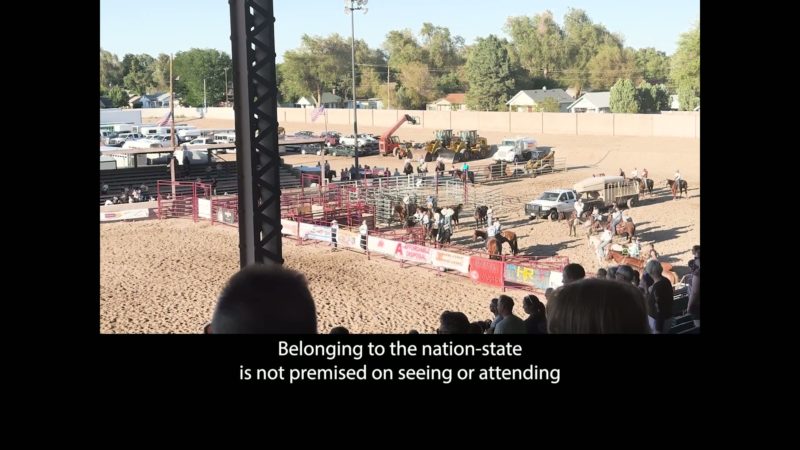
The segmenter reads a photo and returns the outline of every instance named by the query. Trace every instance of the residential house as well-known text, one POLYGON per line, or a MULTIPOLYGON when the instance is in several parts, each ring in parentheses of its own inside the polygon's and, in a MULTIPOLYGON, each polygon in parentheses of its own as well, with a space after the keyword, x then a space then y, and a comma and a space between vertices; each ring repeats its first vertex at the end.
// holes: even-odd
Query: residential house
POLYGON ((570 87, 565 91, 571 98, 576 99, 578 98, 581 92, 580 88, 570 87))
MULTIPOLYGON (((372 98, 366 99, 356 100, 356 109, 383 109, 383 104, 381 98, 372 98)), ((344 103, 344 107, 348 109, 353 109, 353 100, 346 100, 344 103)))
POLYGON ((432 111, 451 111, 468 110, 465 100, 465 93, 452 93, 432 103, 427 104, 427 110, 432 111))
POLYGON ((583 95, 568 107, 568 111, 574 113, 583 113, 587 112, 602 113, 610 113, 610 92, 590 92, 583 95))
POLYGON ((100 108, 112 108, 114 107, 112 102, 109 97, 104 96, 100 96, 100 108))
POLYGON ((521 90, 505 104, 509 106, 509 111, 526 112, 531 112, 535 111, 538 104, 548 98, 554 98, 559 104, 560 112, 566 112, 568 107, 575 101, 562 89, 549 89, 545 88, 538 90, 521 90))
POLYGON ((137 95, 134 95, 129 98, 128 103, 131 108, 141 108, 142 106, 141 100, 141 96, 137 95))
POLYGON ((170 94, 157 93, 155 94, 148 94, 141 96, 140 100, 142 104, 142 108, 162 108, 170 106, 170 94))
MULTIPOLYGON (((342 107, 342 98, 334 94, 327 92, 322 93, 321 104, 326 108, 338 108, 342 107)), ((296 107, 303 108, 316 108, 316 99, 312 96, 303 96, 295 103, 296 107)))

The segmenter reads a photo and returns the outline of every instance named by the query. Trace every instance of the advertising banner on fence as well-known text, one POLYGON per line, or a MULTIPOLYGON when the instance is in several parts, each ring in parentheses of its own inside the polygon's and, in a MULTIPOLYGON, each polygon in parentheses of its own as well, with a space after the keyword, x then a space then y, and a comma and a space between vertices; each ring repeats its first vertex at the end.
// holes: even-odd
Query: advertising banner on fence
POLYGON ((501 261, 493 260, 477 256, 470 256, 470 276, 473 281, 494 286, 503 287, 504 267, 505 262, 501 261))
POLYGON ((206 219, 211 219, 211 199, 198 198, 198 217, 206 219))
POLYGON ((433 250, 432 261, 433 266, 438 267, 455 270, 467 274, 469 273, 469 268, 470 256, 438 250, 433 250))
POLYGON ((562 272, 551 271, 550 274, 550 282, 549 287, 555 289, 562 286, 563 282, 562 278, 563 274, 562 272))
POLYGON ((222 223, 231 224, 236 224, 236 218, 233 209, 223 208, 221 207, 217 209, 217 221, 222 223))
POLYGON ((100 212, 100 222, 108 221, 129 220, 136 219, 149 218, 149 209, 144 208, 142 209, 135 209, 119 211, 107 212, 100 212))
POLYGON ((300 231, 300 237, 304 239, 309 239, 322 241, 327 242, 331 242, 331 228, 329 227, 311 224, 304 223, 300 223, 299 229, 300 231))
POLYGON ((399 250, 402 255, 401 243, 399 242, 368 235, 367 247, 370 252, 378 253, 390 256, 395 256, 399 250))
POLYGON ((360 250, 362 250, 360 243, 360 234, 344 230, 340 228, 337 233, 338 246, 360 250))
POLYGON ((405 260, 427 264, 432 264, 432 248, 413 244, 403 243, 401 249, 402 250, 400 254, 395 254, 395 257, 405 260))
POLYGON ((288 219, 281 219, 281 223, 282 227, 280 233, 294 236, 298 236, 298 222, 293 221, 288 219))
POLYGON ((529 267, 519 266, 507 263, 505 266, 505 281, 532 286, 542 291, 546 290, 550 285, 550 271, 546 270, 536 269, 529 267))

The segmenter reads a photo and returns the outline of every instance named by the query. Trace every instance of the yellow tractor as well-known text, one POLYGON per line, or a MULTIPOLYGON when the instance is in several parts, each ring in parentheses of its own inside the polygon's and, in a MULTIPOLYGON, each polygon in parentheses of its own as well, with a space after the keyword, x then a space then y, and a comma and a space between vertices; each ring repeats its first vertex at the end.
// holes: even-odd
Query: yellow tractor
POLYGON ((435 160, 440 156, 447 156, 452 139, 452 129, 446 129, 444 130, 436 130, 434 133, 434 140, 427 142, 423 147, 425 154, 423 159, 427 162, 435 160))
POLYGON ((477 130, 463 130, 459 132, 459 140, 461 144, 458 151, 455 153, 454 162, 481 159, 488 157, 490 154, 490 148, 487 142, 486 138, 478 136, 477 130))

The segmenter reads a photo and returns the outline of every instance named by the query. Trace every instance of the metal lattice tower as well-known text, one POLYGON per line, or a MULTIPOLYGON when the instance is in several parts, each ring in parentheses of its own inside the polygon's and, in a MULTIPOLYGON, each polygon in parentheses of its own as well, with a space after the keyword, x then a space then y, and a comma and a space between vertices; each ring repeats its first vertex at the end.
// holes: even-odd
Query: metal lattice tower
POLYGON ((237 132, 237 163, 239 176, 240 250, 240 264, 242 268, 256 263, 283 263, 281 239, 280 210, 280 186, 278 142, 277 97, 274 32, 274 13, 272 0, 229 0, 231 19, 231 42, 232 46, 235 124, 237 132))

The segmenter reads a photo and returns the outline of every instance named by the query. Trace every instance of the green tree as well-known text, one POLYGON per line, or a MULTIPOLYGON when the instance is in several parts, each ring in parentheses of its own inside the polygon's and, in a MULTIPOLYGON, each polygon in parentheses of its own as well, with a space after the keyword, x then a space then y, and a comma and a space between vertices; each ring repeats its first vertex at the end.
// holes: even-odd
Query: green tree
POLYGON ((695 109, 699 104, 699 98, 696 94, 696 90, 688 84, 683 85, 679 86, 677 94, 679 103, 679 109, 682 111, 691 111, 695 109))
MULTIPOLYGON (((301 48, 284 52, 284 62, 281 67, 281 76, 282 80, 280 89, 286 96, 286 100, 294 102, 301 96, 312 96, 319 105, 322 93, 337 90, 337 94, 344 97, 352 90, 351 83, 351 41, 337 34, 326 37, 303 35, 301 41, 301 48)), ((356 41, 355 48, 357 68, 359 64, 372 64, 382 62, 382 55, 377 51, 370 49, 364 41, 356 41)))
POLYGON ((677 88, 681 110, 693 110, 697 105, 699 101, 700 91, 700 38, 699 21, 691 30, 681 35, 676 52, 672 57, 670 76, 674 86, 677 88))
POLYGON ((657 88, 644 80, 636 89, 638 108, 638 112, 643 113, 652 113, 657 112, 656 105, 657 88))
POLYGON ((176 53, 173 60, 173 76, 180 79, 173 82, 175 93, 183 105, 194 107, 201 107, 204 103, 204 79, 206 83, 205 90, 208 105, 214 105, 223 99, 224 77, 224 69, 232 67, 231 57, 227 54, 214 49, 199 49, 193 48, 188 51, 176 53))
POLYGON ((666 87, 663 83, 656 86, 656 93, 655 97, 656 107, 656 111, 669 111, 671 105, 670 96, 666 87))
POLYGON ((490 34, 487 38, 478 38, 476 43, 470 49, 466 65, 466 74, 470 87, 466 97, 466 102, 471 109, 480 110, 505 110, 505 105, 514 87, 514 81, 511 75, 510 60, 507 48, 507 41, 490 34))
POLYGON ((654 84, 663 83, 667 81, 669 77, 670 65, 670 61, 665 52, 659 51, 651 47, 635 50, 635 62, 637 72, 648 82, 654 84))
POLYGON ((122 84, 123 80, 122 66, 116 55, 101 48, 100 51, 100 83, 101 89, 106 89, 111 86, 118 86, 122 84))
POLYGON ((637 94, 636 90, 631 80, 627 79, 620 79, 611 87, 610 94, 610 108, 613 113, 638 113, 637 94))
POLYGON ((541 101, 537 103, 534 109, 537 112, 560 112, 560 104, 554 97, 548 97, 541 101))
POLYGON ((525 16, 511 17, 507 19, 505 30, 511 36, 522 66, 534 76, 540 75, 547 79, 552 77, 551 73, 562 69, 565 54, 564 39, 564 33, 554 20, 551 11, 545 11, 544 13, 538 14, 532 18, 525 16))
POLYGON ((109 91, 108 96, 112 103, 114 107, 128 107, 128 96, 126 92, 122 90, 119 86, 113 86, 109 91))
POLYGON ((170 56, 162 53, 153 61, 151 70, 152 72, 152 87, 154 92, 169 92, 169 72, 170 56))
POLYGON ((145 54, 133 55, 135 54, 127 54, 123 57, 122 64, 123 82, 126 89, 130 92, 141 95, 147 94, 149 89, 153 83, 153 72, 152 74, 154 59, 152 56, 145 54))
POLYGON ((622 41, 616 36, 611 33, 602 25, 594 24, 584 10, 569 8, 564 17, 565 67, 560 77, 562 84, 581 90, 589 85, 590 72, 588 67, 589 63, 597 54, 602 44, 622 48, 622 41))
POLYGON ((618 79, 633 78, 636 72, 632 51, 625 51, 616 45, 602 44, 599 49, 598 52, 587 65, 589 72, 589 80, 590 86, 596 90, 604 90, 610 88, 618 79))
POLYGON ((426 104, 430 101, 434 100, 440 93, 436 88, 434 78, 424 64, 418 62, 414 62, 407 65, 399 76, 400 81, 403 87, 403 94, 400 99, 400 106, 404 108, 413 109, 425 109, 426 104))

